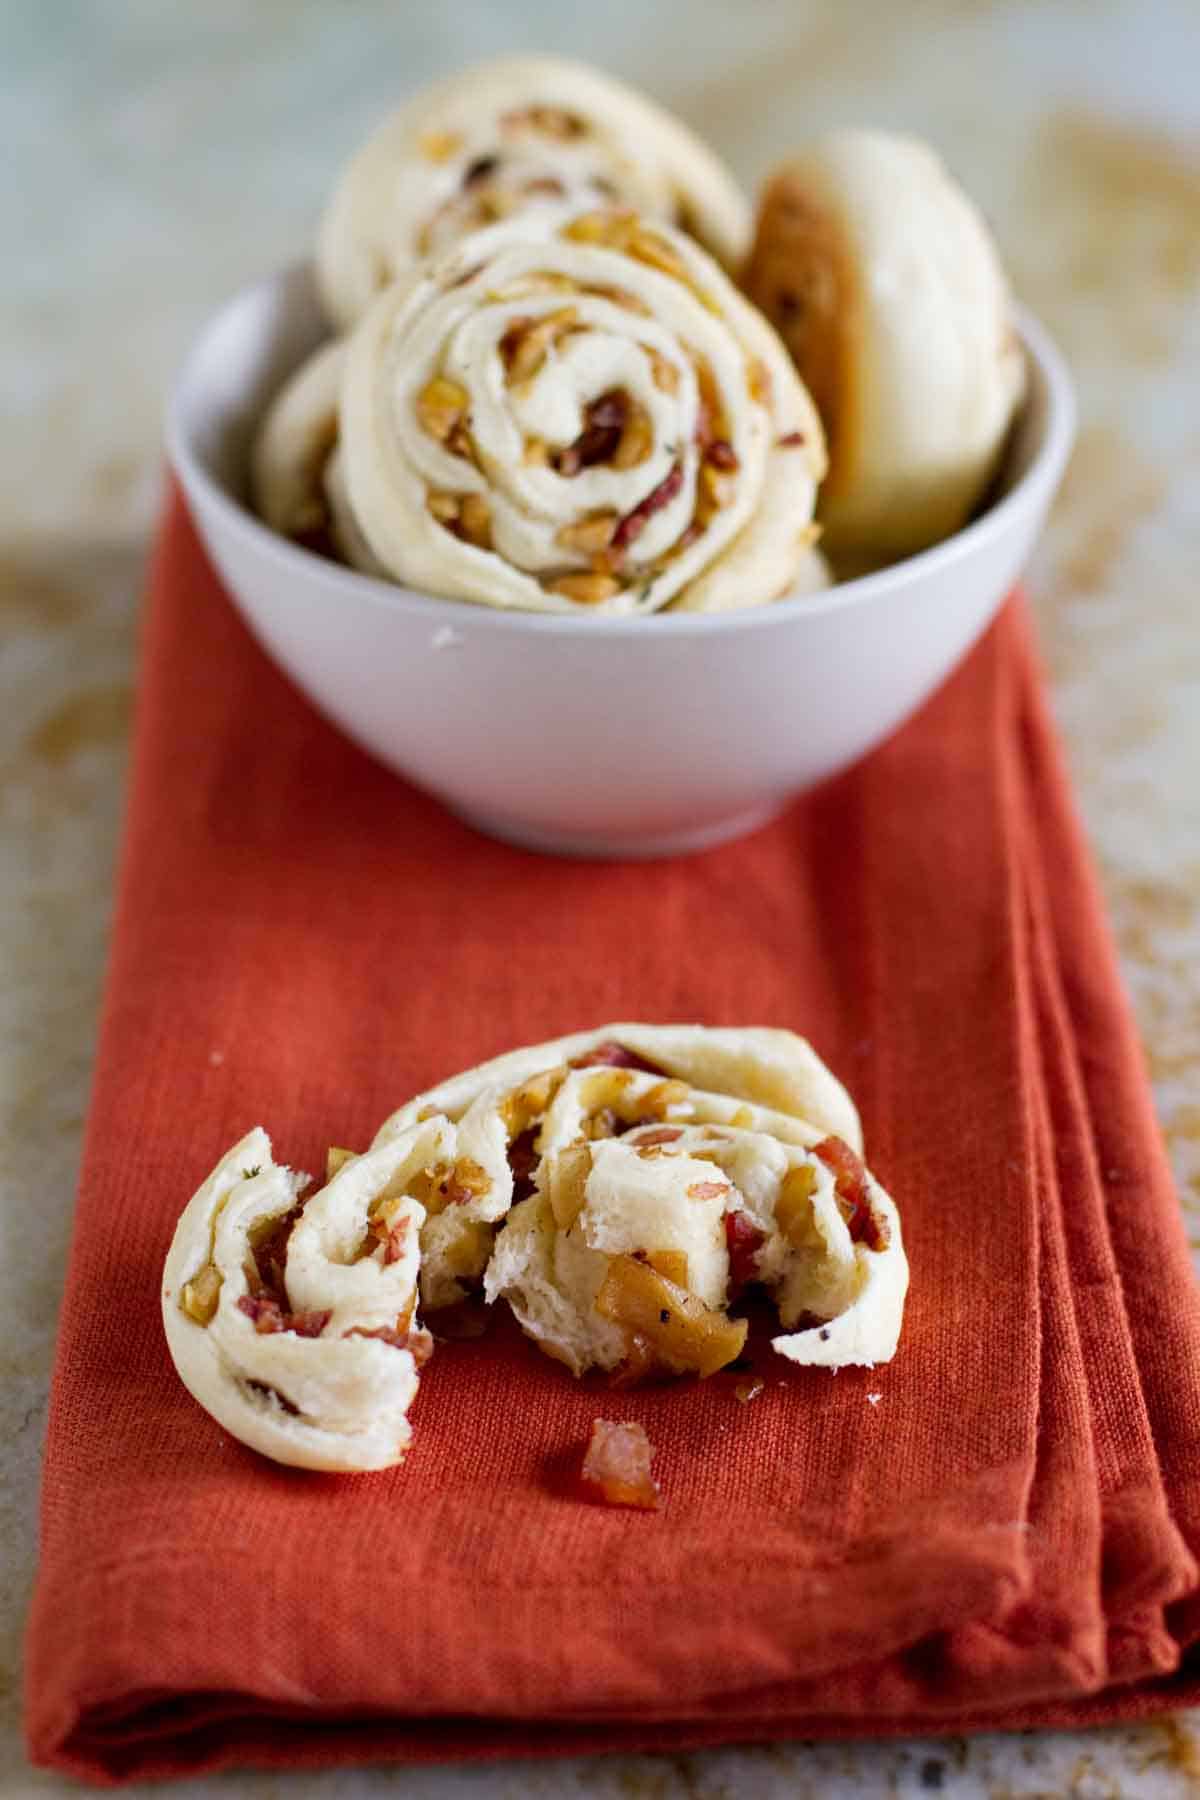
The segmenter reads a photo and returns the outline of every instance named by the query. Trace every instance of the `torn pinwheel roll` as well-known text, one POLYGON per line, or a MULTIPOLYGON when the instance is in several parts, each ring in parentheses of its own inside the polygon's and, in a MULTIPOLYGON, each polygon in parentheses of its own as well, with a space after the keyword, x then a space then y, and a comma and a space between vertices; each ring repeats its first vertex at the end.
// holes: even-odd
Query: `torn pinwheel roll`
POLYGON ((382 295, 349 339, 341 405, 341 451, 349 505, 375 556, 397 579, 433 593, 496 606, 557 613, 735 609, 771 602, 800 582, 816 531, 810 522, 825 449, 817 413, 776 334, 699 246, 679 232, 619 212, 594 212, 515 220, 473 235, 440 262, 382 295))
POLYGON ((510 1053, 420 1095, 381 1127, 377 1147, 432 1110, 455 1122, 472 1156, 434 1174, 440 1193, 420 1192, 429 1217, 422 1234, 422 1300, 429 1311, 454 1302, 482 1278, 487 1299, 505 1298, 529 1336, 578 1375, 595 1366, 634 1380, 656 1373, 711 1373, 737 1357, 746 1337, 746 1322, 729 1317, 726 1306, 750 1280, 770 1290, 785 1328, 774 1347, 793 1361, 831 1366, 889 1360, 896 1348, 908 1278, 896 1208, 860 1162, 860 1126, 850 1098, 804 1041, 785 1031, 618 1025, 510 1053))
POLYGON ((345 360, 344 342, 334 341, 323 345, 296 370, 274 398, 254 443, 251 460, 251 489, 256 512, 271 529, 308 549, 373 575, 383 574, 354 519, 346 496, 339 441, 339 395, 345 360))
POLYGON ((337 328, 352 326, 381 289, 425 258, 442 252, 468 233, 512 214, 559 202, 580 208, 617 203, 688 230, 730 268, 740 261, 749 240, 749 212, 744 198, 723 165, 683 125, 637 92, 597 71, 566 60, 510 56, 470 68, 417 95, 382 126, 349 165, 324 216, 319 238, 316 270, 326 309, 337 328))
POLYGON ((445 1122, 430 1121, 347 1163, 320 1191, 301 1199, 306 1179, 274 1163, 267 1134, 256 1128, 225 1156, 184 1210, 163 1269, 162 1310, 169 1348, 180 1378, 200 1404, 236 1437, 279 1462, 320 1470, 373 1470, 401 1462, 411 1437, 408 1414, 432 1340, 416 1323, 419 1236, 425 1213, 409 1191, 444 1148, 445 1122))
POLYGON ((925 144, 878 131, 841 130, 820 140, 778 170, 765 191, 743 285, 779 329, 820 411, 829 442, 829 474, 821 489, 819 512, 831 553, 852 565, 912 554, 962 527, 993 476, 1025 384, 1024 356, 1013 325, 1009 291, 993 239, 980 213, 925 144))
POLYGON ((432 1316, 481 1289, 489 1302, 503 1298, 540 1348, 578 1374, 603 1368, 624 1384, 662 1375, 709 1375, 738 1358, 749 1327, 727 1309, 749 1283, 762 1284, 776 1303, 783 1328, 772 1344, 791 1361, 830 1367, 888 1361, 897 1347, 908 1277, 896 1207, 862 1164, 860 1123, 850 1097, 803 1040, 784 1030, 614 1025, 508 1053, 419 1095, 385 1122, 367 1152, 330 1151, 327 1185, 304 1200, 305 1179, 274 1163, 267 1134, 256 1128, 222 1160, 183 1212, 165 1263, 161 1305, 170 1353, 189 1392, 233 1435, 277 1461, 323 1470, 371 1470, 401 1462, 411 1436, 407 1417, 432 1340, 416 1323, 418 1276, 423 1308, 432 1316))

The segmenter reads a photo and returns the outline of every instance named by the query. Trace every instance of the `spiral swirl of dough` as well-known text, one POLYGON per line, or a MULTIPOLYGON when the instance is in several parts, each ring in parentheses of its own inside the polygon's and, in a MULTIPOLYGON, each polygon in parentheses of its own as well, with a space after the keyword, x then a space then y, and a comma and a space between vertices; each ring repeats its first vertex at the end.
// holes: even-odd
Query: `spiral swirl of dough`
MULTIPOLYGON (((896 1206, 859 1159, 862 1132, 850 1097, 803 1040, 786 1031, 616 1025, 508 1054, 418 1096, 383 1125, 375 1144, 385 1144, 432 1108, 461 1125, 488 1164, 493 1243, 473 1242, 470 1251, 490 1300, 503 1298, 539 1346, 580 1375, 593 1366, 629 1374, 711 1372, 739 1354, 746 1328, 725 1311, 740 1284, 763 1283, 777 1304, 783 1331, 772 1340, 777 1351, 794 1362, 832 1367, 889 1360, 896 1350, 908 1279, 896 1206)), ((462 1296, 444 1266, 456 1232, 471 1229, 458 1207, 447 1207, 438 1241, 422 1236, 423 1303, 432 1309, 462 1296)))
POLYGON ((810 522, 825 449, 817 414, 777 336, 703 251, 681 233, 617 212, 564 213, 508 221, 464 240, 450 256, 381 296, 350 338, 341 401, 341 450, 349 505, 374 555, 398 580, 433 593, 503 607, 560 613, 735 609, 774 601, 800 580, 815 531, 810 522))
POLYGON ((200 1404, 234 1436, 277 1461, 311 1469, 371 1471, 401 1462, 412 1435, 407 1417, 431 1343, 414 1319, 423 1209, 408 1191, 443 1148, 445 1121, 430 1121, 345 1164, 321 1190, 302 1203, 305 1179, 273 1161, 269 1136, 256 1128, 223 1158, 181 1215, 163 1272, 162 1311, 168 1345, 180 1377, 200 1404))
POLYGON ((584 207, 620 203, 651 217, 684 226, 729 268, 740 260, 749 238, 749 211, 743 196, 718 159, 679 122, 636 91, 591 68, 563 59, 511 56, 466 69, 418 95, 385 122, 348 166, 325 213, 318 241, 317 276, 329 317, 341 329, 359 319, 377 292, 420 260, 444 251, 465 234, 516 212, 562 202, 584 207))

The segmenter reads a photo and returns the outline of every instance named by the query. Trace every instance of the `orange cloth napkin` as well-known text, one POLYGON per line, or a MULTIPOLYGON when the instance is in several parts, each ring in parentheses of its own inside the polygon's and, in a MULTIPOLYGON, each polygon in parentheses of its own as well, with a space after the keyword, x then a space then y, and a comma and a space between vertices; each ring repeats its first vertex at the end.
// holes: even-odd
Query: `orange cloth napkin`
POLYGON ((1124 1719, 1200 1698, 1190 1647, 1200 1632, 1200 1315, 1180 1218, 1019 603, 1013 603, 956 676, 888 746, 750 839, 686 860, 637 866, 543 860, 480 838, 335 735, 259 653, 227 603, 175 499, 155 564, 120 903, 46 1449, 41 1567, 27 1642, 27 1721, 34 1760, 104 1780, 227 1765, 442 1758, 1124 1719), (422 1384, 409 1463, 382 1476, 324 1477, 274 1467, 223 1434, 173 1376, 158 1317, 159 1269, 180 1208, 227 1145, 260 1120, 290 1163, 317 1170, 328 1142, 362 1146, 386 1111, 424 1085, 508 1047, 619 1018, 789 1025, 809 1035, 861 1104, 871 1163, 900 1203, 913 1277, 896 1362, 833 1375, 759 1354, 766 1392, 742 1405, 729 1378, 611 1395, 574 1382, 502 1320, 483 1341, 440 1346, 422 1384), (639 1418, 655 1446, 665 1506, 654 1516, 585 1504, 573 1478, 596 1415, 639 1418))

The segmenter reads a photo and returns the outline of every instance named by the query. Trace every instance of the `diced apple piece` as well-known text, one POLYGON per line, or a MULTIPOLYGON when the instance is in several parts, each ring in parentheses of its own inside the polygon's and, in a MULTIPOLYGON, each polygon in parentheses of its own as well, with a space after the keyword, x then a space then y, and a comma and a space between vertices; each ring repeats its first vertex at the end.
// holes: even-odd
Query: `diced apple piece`
POLYGON ((508 1094, 501 1104, 500 1112, 510 1142, 543 1118, 566 1074, 566 1068, 561 1066, 546 1070, 534 1076, 508 1094))
POLYGON ((805 1162, 790 1168, 784 1176, 775 1207, 776 1222, 781 1233, 795 1249, 816 1248, 821 1242, 812 1214, 812 1198, 817 1186, 817 1173, 811 1163, 805 1162))
POLYGON ((222 1280, 221 1274, 211 1262, 198 1271, 191 1281, 184 1284, 180 1299, 181 1309, 198 1324, 206 1326, 210 1323, 217 1309, 222 1280))
POLYGON ((638 1117, 666 1120, 672 1108, 688 1101, 691 1091, 687 1083, 674 1078, 668 1078, 640 1096, 637 1102, 638 1117))
POLYGON ((460 1157, 452 1165, 442 1184, 447 1206, 464 1204, 470 1201, 486 1197, 492 1187, 491 1178, 481 1164, 471 1157, 460 1157))
POLYGON ((645 1260, 651 1268, 671 1282, 680 1287, 686 1289, 688 1285, 689 1266, 686 1252, 669 1249, 646 1251, 645 1260))
POLYGON ((584 1205, 587 1181, 592 1165, 592 1153, 589 1145, 582 1143, 566 1147, 554 1160, 550 1168, 549 1191, 550 1204, 558 1230, 566 1231, 573 1225, 584 1205))
POLYGON ((586 1111, 591 1115, 610 1109, 625 1126, 666 1121, 674 1108, 688 1101, 691 1091, 685 1082, 672 1078, 663 1079, 644 1091, 632 1092, 635 1085, 633 1072, 626 1067, 598 1067, 588 1076, 584 1095, 586 1111))
POLYGON ((748 1322, 730 1320, 722 1311, 710 1308, 698 1298, 633 1256, 619 1255, 613 1259, 595 1300, 596 1311, 631 1333, 640 1333, 648 1340, 660 1361, 677 1372, 708 1376, 738 1358, 748 1333, 748 1322))

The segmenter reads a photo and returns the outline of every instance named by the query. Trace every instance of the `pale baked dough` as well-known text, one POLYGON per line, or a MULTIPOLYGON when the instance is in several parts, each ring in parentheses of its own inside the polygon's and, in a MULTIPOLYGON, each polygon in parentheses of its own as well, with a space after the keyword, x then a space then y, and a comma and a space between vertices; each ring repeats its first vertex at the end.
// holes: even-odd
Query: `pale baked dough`
POLYGON ((251 496, 256 512, 271 529, 308 547, 318 547, 364 573, 378 576, 384 574, 356 523, 346 494, 339 441, 338 407, 345 356, 344 342, 336 339, 322 346, 300 365, 277 393, 261 424, 251 455, 251 496))
POLYGON ((238 1302, 254 1300, 252 1239, 294 1209, 307 1180, 273 1161, 270 1138, 258 1127, 223 1158, 184 1210, 163 1269, 162 1309, 167 1342, 178 1373, 195 1399, 234 1436, 276 1461, 312 1469, 343 1471, 380 1469, 402 1461, 411 1436, 407 1415, 418 1388, 418 1368, 430 1345, 414 1320, 423 1207, 405 1194, 406 1185, 438 1154, 445 1126, 432 1121, 393 1138, 344 1167, 306 1203, 286 1245, 286 1288, 290 1315, 330 1315, 316 1336, 290 1329, 260 1332, 238 1302), (365 1248, 370 1212, 389 1196, 392 1257, 381 1243, 365 1248), (209 1322, 200 1323, 187 1308, 204 1287, 220 1281, 209 1322))
POLYGON ((778 168, 765 190, 744 282, 747 292, 780 330, 820 410, 829 440, 830 466, 817 508, 831 553, 858 566, 913 553, 951 534, 965 522, 993 476, 1026 383, 1025 358, 1013 325, 1009 290, 992 236, 982 216, 928 147, 914 139, 868 130, 839 130, 821 139, 778 168))
POLYGON ((685 1289, 708 1309, 721 1310, 728 1299, 727 1213, 741 1213, 761 1235, 754 1272, 772 1294, 785 1329, 772 1343, 789 1360, 833 1367, 890 1360, 896 1350, 908 1278, 899 1221, 893 1201, 868 1174, 872 1241, 854 1242, 835 1193, 835 1176, 813 1148, 834 1136, 856 1149, 862 1140, 849 1098, 801 1040, 779 1033, 614 1027, 603 1034, 680 1079, 665 1084, 659 1074, 599 1067, 565 1072, 541 1123, 535 1194, 514 1207, 497 1238, 484 1280, 487 1297, 506 1299, 525 1330, 576 1374, 624 1365, 629 1355, 628 1333, 596 1309, 596 1299, 616 1257, 634 1257, 658 1266, 664 1255, 686 1258, 685 1289), (616 1107, 623 1135, 591 1139, 597 1119, 616 1107), (777 1209, 799 1170, 802 1198, 782 1220, 777 1209), (749 1095, 776 1097, 789 1111, 754 1103, 749 1095))
POLYGON ((318 279, 327 311, 336 328, 347 328, 361 316, 380 289, 424 257, 442 252, 465 234, 511 213, 561 201, 581 206, 619 204, 688 229, 730 268, 740 261, 749 240, 749 207, 732 178, 713 154, 684 126, 641 94, 596 70, 560 58, 504 57, 467 69, 416 95, 379 128, 342 175, 322 222, 317 249, 318 279))
POLYGON ((477 232, 440 261, 381 295, 349 339, 341 403, 341 450, 349 505, 374 554, 396 579, 425 591, 493 606, 562 613, 632 614, 663 609, 717 611, 761 605, 814 584, 812 507, 826 460, 820 420, 777 335, 702 249, 681 233, 622 214, 544 211, 477 232))
POLYGON ((837 1135, 861 1153, 862 1129, 852 1098, 805 1039, 788 1030, 768 1027, 708 1027, 691 1024, 655 1025, 619 1021, 503 1053, 416 1096, 387 1118, 374 1141, 379 1144, 411 1128, 422 1113, 439 1113, 458 1120, 485 1094, 504 1094, 546 1070, 558 1068, 613 1043, 691 1085, 785 1114, 824 1135, 837 1135))
POLYGON ((794 577, 786 592, 781 598, 794 599, 815 595, 829 589, 835 585, 835 577, 829 561, 820 548, 814 543, 804 551, 794 577))
POLYGON ((486 1169, 492 1185, 484 1200, 446 1208, 423 1232, 422 1299, 430 1310, 462 1298, 466 1290, 444 1261, 459 1231, 471 1234, 464 1254, 480 1257, 477 1220, 504 1227, 480 1262, 488 1298, 506 1297, 527 1331, 578 1373, 588 1366, 614 1367, 624 1356, 622 1333, 595 1314, 592 1302, 614 1252, 675 1250, 688 1256, 690 1290, 710 1307, 724 1304, 728 1266, 722 1219, 727 1210, 743 1210, 764 1235, 757 1271, 776 1299, 785 1328, 807 1313, 820 1318, 817 1327, 783 1333, 774 1343, 791 1360, 831 1365, 888 1360, 895 1351, 908 1279, 899 1221, 888 1194, 868 1175, 871 1202, 885 1246, 853 1245, 835 1203, 833 1176, 810 1148, 830 1136, 862 1153, 861 1125, 851 1098, 805 1040, 784 1029, 616 1024, 506 1053, 416 1096, 381 1125, 376 1145, 409 1131, 422 1114, 437 1113, 459 1122, 472 1154, 486 1169), (637 1134, 594 1142, 581 1222, 571 1236, 555 1231, 553 1204, 559 1158, 570 1154, 614 1108, 620 1128, 639 1118, 682 1128, 668 1157, 639 1158, 637 1134), (795 1245, 776 1226, 774 1209, 786 1171, 801 1162, 814 1168, 813 1233, 795 1245), (533 1133, 536 1192, 514 1206, 508 1145, 533 1133), (611 1044, 663 1074, 607 1066, 570 1067, 611 1044), (686 1188, 711 1175, 714 1162, 733 1191, 699 1205, 686 1188), (687 1087, 686 1094, 664 1097, 664 1079, 687 1087))
POLYGON ((505 1298, 527 1334, 573 1371, 710 1373, 736 1357, 747 1328, 725 1313, 732 1295, 730 1242, 743 1237, 739 1278, 762 1282, 780 1310, 775 1349, 793 1361, 830 1367, 887 1361, 896 1350, 909 1274, 893 1201, 857 1161, 862 1132, 851 1098, 804 1040, 783 1029, 616 1024, 508 1052, 418 1095, 384 1122, 367 1152, 331 1151, 328 1182, 302 1204, 306 1178, 274 1163, 267 1134, 256 1128, 220 1162, 183 1212, 163 1270, 162 1313, 172 1359, 189 1392, 232 1434, 274 1460, 327 1471, 381 1469, 402 1460, 411 1436, 408 1415, 431 1338, 416 1322, 417 1286, 430 1317, 481 1289, 488 1302, 505 1298), (654 1307, 640 1323, 623 1310, 631 1277, 654 1307), (854 1197, 838 1196, 835 1173, 840 1157, 862 1178, 854 1197), (291 1229, 272 1255, 261 1240, 289 1219, 291 1229))

